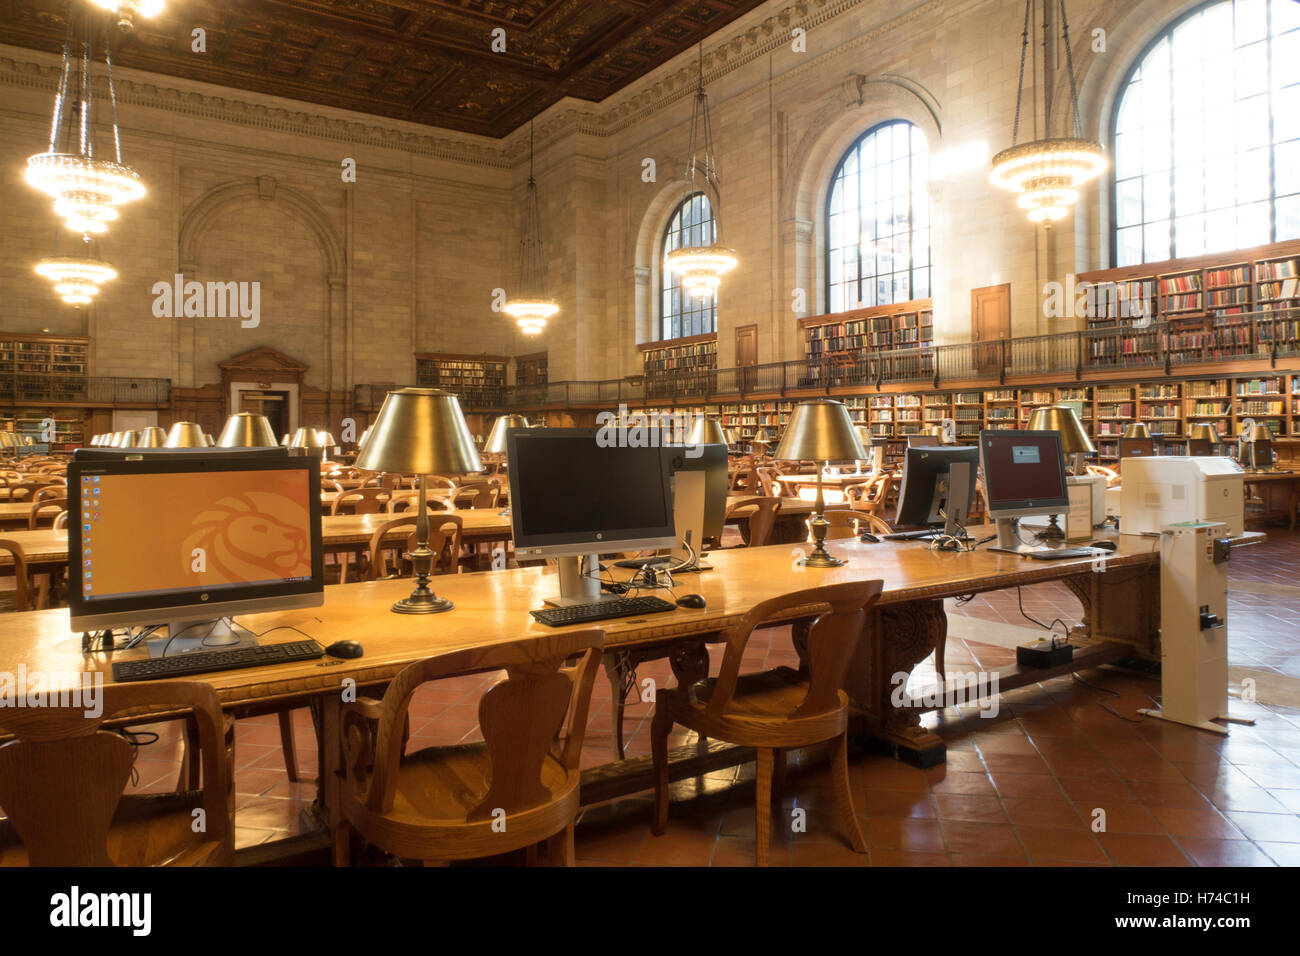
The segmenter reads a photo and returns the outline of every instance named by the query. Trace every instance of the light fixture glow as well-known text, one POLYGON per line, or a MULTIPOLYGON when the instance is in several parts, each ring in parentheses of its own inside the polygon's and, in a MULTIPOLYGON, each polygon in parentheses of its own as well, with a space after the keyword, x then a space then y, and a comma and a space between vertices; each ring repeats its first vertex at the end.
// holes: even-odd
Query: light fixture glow
POLYGON ((536 335, 542 332, 551 318, 560 311, 558 304, 546 294, 546 273, 542 239, 537 185, 534 173, 534 127, 530 121, 529 172, 521 224, 519 260, 519 290, 517 296, 508 298, 502 309, 515 319, 521 332, 526 335, 536 335))
POLYGON ((53 282, 55 291, 69 304, 89 304, 99 292, 99 286, 118 277, 116 271, 107 263, 100 260, 73 256, 51 256, 40 260, 34 268, 37 274, 53 282))
POLYGON ((129 31, 134 28, 134 21, 136 17, 147 19, 157 15, 164 8, 164 0, 89 0, 93 5, 112 13, 118 17, 118 26, 124 30, 129 31))
POLYGON ((520 329, 524 334, 533 335, 540 333, 545 327, 548 320, 560 311, 558 304, 552 300, 515 299, 507 301, 503 308, 505 312, 515 319, 520 329))
POLYGON ((680 275, 683 288, 688 294, 698 297, 707 297, 713 295, 719 287, 722 275, 736 267, 738 260, 734 250, 715 245, 704 247, 686 247, 670 251, 665 258, 665 267, 680 275))

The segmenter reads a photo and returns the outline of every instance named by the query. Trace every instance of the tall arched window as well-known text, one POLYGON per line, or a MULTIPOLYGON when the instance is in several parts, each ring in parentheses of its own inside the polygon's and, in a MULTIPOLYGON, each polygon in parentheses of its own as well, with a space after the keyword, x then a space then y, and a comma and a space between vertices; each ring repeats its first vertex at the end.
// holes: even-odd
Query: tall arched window
POLYGON ((927 297, 931 294, 931 231, 930 198, 927 191, 929 148, 923 132, 908 121, 896 120, 872 128, 850 147, 840 162, 833 177, 827 201, 827 306, 830 313, 927 297))
POLYGON ((1114 264, 1122 266, 1236 249, 1300 237, 1300 4, 1292 0, 1215 0, 1179 19, 1151 44, 1136 63, 1120 93, 1113 126, 1114 188, 1114 264))
POLYGON ((686 197, 675 209, 664 233, 660 259, 662 278, 660 338, 669 339, 716 332, 717 293, 707 298, 689 295, 683 292, 680 277, 666 267, 665 260, 668 253, 682 247, 712 245, 715 237, 715 222, 710 202, 704 192, 697 192, 686 197))

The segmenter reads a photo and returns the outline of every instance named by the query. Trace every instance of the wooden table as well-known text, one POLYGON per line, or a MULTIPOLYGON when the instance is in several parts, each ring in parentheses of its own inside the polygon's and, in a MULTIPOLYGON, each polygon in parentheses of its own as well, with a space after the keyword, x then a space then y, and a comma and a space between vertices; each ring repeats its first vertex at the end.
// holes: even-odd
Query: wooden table
POLYGON ((0 530, 23 529, 28 528, 28 519, 34 503, 30 501, 12 502, 5 500, 0 500, 0 530))
MULTIPOLYGON (((375 530, 388 520, 406 514, 322 515, 322 546, 326 554, 355 551, 367 545, 375 530)), ((22 545, 30 569, 40 572, 67 566, 67 537, 65 529, 26 530, 26 515, 30 510, 29 504, 23 514, 21 530, 7 531, 4 536, 22 545)), ((462 539, 469 544, 512 540, 511 518, 499 509, 461 509, 450 513, 462 517, 462 539)), ((804 519, 813 509, 808 502, 797 499, 783 499, 778 525, 773 539, 786 544, 806 541, 807 534, 804 519)), ((408 532, 398 531, 385 538, 386 543, 396 545, 406 539, 408 532)), ((6 568, 13 564, 7 552, 0 552, 0 568, 6 568)), ((729 502, 741 499, 730 497, 729 502)), ((0 508, 13 507, 0 504, 0 508)))
POLYGON ((1295 530, 1296 520, 1297 494, 1300 489, 1300 471, 1276 471, 1254 472, 1247 470, 1243 478, 1248 490, 1253 486, 1257 497, 1263 501, 1263 508, 1259 511, 1246 511, 1246 519, 1248 523, 1278 522, 1287 521, 1291 530, 1295 530))
MULTIPOLYGON (((851 473, 832 476, 823 476, 822 482, 824 498, 828 504, 845 502, 844 488, 849 485, 863 483, 871 480, 874 476, 870 471, 857 474, 851 473)), ((817 486, 817 477, 815 473, 791 474, 773 476, 802 500, 811 501, 815 499, 815 490, 817 486)))

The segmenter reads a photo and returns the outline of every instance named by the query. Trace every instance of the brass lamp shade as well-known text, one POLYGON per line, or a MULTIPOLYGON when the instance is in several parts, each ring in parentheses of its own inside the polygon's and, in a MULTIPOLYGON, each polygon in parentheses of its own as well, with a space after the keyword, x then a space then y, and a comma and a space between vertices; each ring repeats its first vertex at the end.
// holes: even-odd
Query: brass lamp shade
POLYGON ((12 448, 16 447, 16 443, 13 434, 6 430, 0 430, 0 448, 12 448))
POLYGON ((456 396, 440 389, 408 387, 389 392, 369 435, 361 446, 355 465, 358 469, 420 475, 440 473, 460 473, 481 471, 483 466, 456 396))
POLYGON ((115 447, 124 448, 130 448, 137 447, 136 432, 129 430, 120 433, 120 438, 115 447))
POLYGON ((723 431, 726 442, 729 446, 736 444, 738 438, 734 429, 730 428, 724 428, 723 431))
POLYGON ((1271 442, 1273 438, 1273 434, 1266 425, 1258 423, 1251 423, 1243 429, 1239 440, 1246 443, 1267 442, 1271 442))
POLYGON ((766 428, 760 428, 751 440, 751 444, 771 444, 766 428))
POLYGON ((216 447, 216 441, 213 436, 209 433, 204 434, 207 446, 212 447, 216 447))
MULTIPOLYGON (((358 442, 358 446, 363 445, 373 429, 373 425, 369 425, 363 432, 358 442)), ((287 444, 287 435, 285 441, 287 444)))
POLYGON ((1086 454, 1095 453, 1095 446, 1086 432, 1073 409, 1067 406, 1054 405, 1036 408, 1032 411, 1027 428, 1032 431, 1058 431, 1061 435, 1063 455, 1086 454))
POLYGON ((408 597, 392 605, 392 611, 400 613, 434 613, 452 609, 452 602, 437 597, 429 586, 435 555, 428 545, 427 476, 432 473, 460 473, 481 471, 483 466, 456 396, 440 389, 408 387, 388 392, 369 434, 362 444, 355 462, 357 469, 419 475, 419 490, 417 506, 417 547, 409 554, 416 576, 415 588, 408 597))
MULTIPOLYGON (((864 459, 868 456, 847 409, 841 402, 829 399, 815 399, 802 402, 796 406, 774 454, 777 460, 847 461, 864 459)), ((810 522, 815 545, 813 552, 802 561, 807 568, 830 568, 840 566, 847 562, 832 556, 826 551, 824 543, 829 525, 824 516, 823 469, 819 465, 817 469, 817 490, 814 515, 810 522)))
POLYGON ((179 421, 173 424, 169 430, 164 443, 164 447, 171 448, 200 448, 207 447, 206 437, 199 423, 179 421))
POLYGON ((859 424, 854 426, 854 430, 863 446, 864 450, 869 451, 873 444, 872 437, 868 426, 859 424))
POLYGON ((334 448, 337 444, 334 436, 329 432, 324 430, 316 431, 316 436, 319 443, 322 447, 329 448, 334 448))
POLYGON ((165 447, 166 434, 161 427, 152 426, 139 430, 136 434, 136 442, 135 447, 150 448, 165 447))
POLYGON ((830 399, 815 399, 802 402, 795 408, 773 457, 779 460, 847 461, 866 459, 866 452, 854 429, 854 425, 846 407, 841 402, 830 399))
POLYGON ((941 440, 943 436, 943 430, 942 426, 936 423, 924 423, 917 434, 928 436, 939 437, 941 440))
POLYGON ((236 412, 228 418, 217 440, 217 447, 275 447, 277 443, 268 419, 264 416, 248 412, 236 412))
POLYGON ((288 446, 291 450, 291 455, 295 449, 300 454, 319 454, 324 446, 321 442, 319 433, 314 429, 303 427, 299 427, 290 439, 288 446))
POLYGON ((1221 439, 1215 425, 1211 423, 1196 423, 1190 426, 1188 438, 1191 440, 1204 440, 1214 444, 1221 443, 1221 439))
POLYGON ((715 418, 701 417, 695 419, 686 437, 686 444, 690 445, 713 444, 729 444, 724 430, 720 422, 715 418))
POLYGON ((1147 424, 1140 422, 1135 422, 1127 425, 1124 430, 1122 437, 1127 438, 1150 439, 1151 435, 1150 429, 1147 424))
POLYGON ((506 441, 506 432, 512 428, 522 428, 526 429, 532 427, 525 416, 516 414, 507 414, 498 417, 494 422, 482 450, 483 453, 505 455, 507 450, 506 441))

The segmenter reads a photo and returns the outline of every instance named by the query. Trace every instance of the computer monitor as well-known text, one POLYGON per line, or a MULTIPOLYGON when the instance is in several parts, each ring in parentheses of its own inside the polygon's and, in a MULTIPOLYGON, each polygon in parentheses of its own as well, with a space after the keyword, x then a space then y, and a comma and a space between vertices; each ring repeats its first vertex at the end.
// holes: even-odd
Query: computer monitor
POLYGON ((559 557, 561 595, 551 604, 593 603, 601 599, 598 555, 604 553, 674 547, 677 542, 670 484, 672 456, 656 445, 633 447, 611 443, 608 429, 512 429, 506 434, 513 541, 518 558, 559 557))
POLYGON ((186 449, 128 450, 126 455, 78 450, 68 468, 69 620, 74 631, 141 625, 168 625, 168 637, 149 644, 154 656, 257 643, 251 632, 221 621, 236 614, 317 606, 323 602, 319 459, 287 456, 283 450, 186 449))
POLYGON ((627 568, 651 567, 668 569, 675 574, 711 570, 711 566, 699 559, 706 539, 720 536, 724 528, 728 490, 728 458, 726 445, 714 443, 688 446, 666 446, 662 450, 668 457, 676 542, 669 555, 646 558, 634 558, 616 562, 616 566, 627 568))
POLYGON ((1121 438, 1119 442, 1119 459, 1134 457, 1152 457, 1155 453, 1155 440, 1150 438, 1121 438))
POLYGON ((899 526, 927 526, 944 525, 944 534, 955 535, 964 524, 974 497, 980 450, 974 446, 910 446, 906 451, 895 522, 899 526))
POLYGON ((908 448, 941 446, 941 437, 937 435, 919 434, 910 434, 906 438, 908 448))
POLYGON ((1027 550, 1019 541, 1014 524, 1020 517, 1062 514, 1068 511, 1069 501, 1060 431, 1008 430, 982 430, 980 437, 980 462, 984 477, 988 515, 997 522, 998 544, 996 550, 1022 552, 1027 550))

